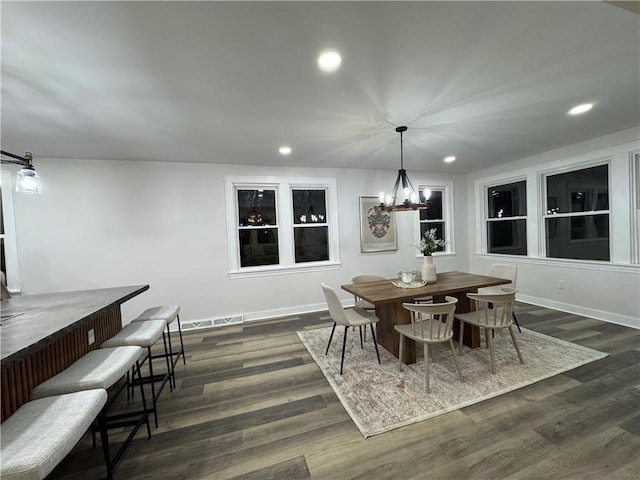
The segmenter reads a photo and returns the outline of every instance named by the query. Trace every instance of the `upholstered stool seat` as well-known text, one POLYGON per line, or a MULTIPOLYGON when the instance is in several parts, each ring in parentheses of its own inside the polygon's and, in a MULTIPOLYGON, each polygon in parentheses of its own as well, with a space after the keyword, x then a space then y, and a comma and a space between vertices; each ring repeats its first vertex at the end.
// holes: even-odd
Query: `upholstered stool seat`
POLYGON ((102 349, 107 348, 127 346, 139 346, 147 349, 147 353, 141 363, 148 361, 149 369, 149 375, 140 378, 139 381, 145 383, 149 383, 151 387, 154 418, 156 429, 158 425, 157 406, 157 400, 167 381, 170 380, 172 373, 172 363, 167 354, 167 346, 164 337, 164 331, 166 324, 166 320, 145 320, 147 321, 134 322, 130 323, 125 326, 115 335, 106 341, 101 346, 102 349), (165 354, 167 366, 167 372, 163 374, 154 374, 153 361, 156 357, 152 355, 151 348, 162 336, 165 349, 165 354), (155 388, 155 382, 161 382, 158 389, 155 388))
MULTIPOLYGON (((143 350, 140 346, 123 346, 118 347, 94 350, 89 352, 63 371, 35 387, 32 393, 32 399, 39 399, 86 390, 99 389, 107 390, 111 388, 131 370, 140 378, 140 360, 143 350)), ((151 437, 145 394, 140 381, 140 389, 142 404, 142 409, 114 415, 106 415, 109 409, 126 385, 124 381, 110 396, 99 415, 98 420, 107 471, 107 478, 111 478, 113 470, 142 424, 146 424, 147 436, 151 437), (111 456, 109 449, 108 429, 125 427, 133 426, 125 440, 120 446, 115 454, 111 456)))
POLYGON ((35 387, 32 393, 32 399, 34 399, 92 389, 108 389, 120 379, 124 377, 141 356, 142 348, 135 346, 94 350, 89 352, 60 373, 35 387))
POLYGON ((4 422, 1 427, 0 476, 3 480, 40 480, 45 478, 70 452, 86 432, 106 404, 108 395, 104 389, 92 389, 62 395, 43 398, 25 403, 4 422))

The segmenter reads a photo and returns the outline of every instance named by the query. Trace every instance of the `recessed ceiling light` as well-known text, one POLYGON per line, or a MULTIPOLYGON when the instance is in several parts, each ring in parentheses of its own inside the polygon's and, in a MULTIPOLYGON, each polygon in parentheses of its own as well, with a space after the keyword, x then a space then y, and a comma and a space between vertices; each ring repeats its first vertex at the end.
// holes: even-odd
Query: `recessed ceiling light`
POLYGON ((592 109, 593 105, 594 104, 587 103, 586 104, 582 104, 574 107, 568 112, 570 115, 578 115, 586 112, 592 109))
POLYGON ((450 163, 455 161, 456 159, 456 157, 454 156, 448 156, 444 158, 444 162, 446 163, 450 163))
POLYGON ((291 154, 292 150, 291 147, 287 146, 281 146, 279 149, 279 153, 283 155, 287 155, 291 154))
POLYGON ((328 50, 322 52, 318 58, 318 65, 321 70, 325 72, 333 72, 339 69, 342 60, 340 55, 337 51, 333 50, 328 50))

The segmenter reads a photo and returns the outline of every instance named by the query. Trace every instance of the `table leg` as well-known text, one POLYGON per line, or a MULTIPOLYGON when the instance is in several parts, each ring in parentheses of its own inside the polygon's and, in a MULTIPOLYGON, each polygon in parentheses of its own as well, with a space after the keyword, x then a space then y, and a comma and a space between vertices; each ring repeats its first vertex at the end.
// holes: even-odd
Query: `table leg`
MULTIPOLYGON (((465 323, 464 328, 464 344, 472 348, 476 348, 481 346, 481 333, 479 327, 471 325, 465 323)), ((472 311, 472 307, 473 305, 470 299, 466 296, 466 292, 461 292, 459 293, 449 295, 458 299, 458 303, 456 305, 456 313, 466 313, 472 311)), ((459 339, 459 334, 460 322, 456 319, 453 325, 454 337, 455 341, 459 339)), ((434 296, 434 303, 446 302, 444 296, 434 296)))
MULTIPOLYGON (((399 324, 407 324, 411 322, 409 311, 404 308, 401 303, 392 303, 376 305, 376 314, 380 320, 376 325, 377 342, 396 357, 399 357, 399 349, 400 335, 394 330, 394 325, 399 324)), ((405 348, 403 352, 403 363, 408 364, 416 362, 415 341, 406 338, 405 348)))

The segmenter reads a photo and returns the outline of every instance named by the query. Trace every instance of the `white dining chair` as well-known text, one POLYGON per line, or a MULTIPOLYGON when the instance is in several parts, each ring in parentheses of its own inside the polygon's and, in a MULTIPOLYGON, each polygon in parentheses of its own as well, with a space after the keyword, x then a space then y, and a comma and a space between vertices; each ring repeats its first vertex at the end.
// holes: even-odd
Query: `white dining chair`
POLYGON ((347 333, 350 327, 360 327, 369 325, 370 327, 379 365, 381 363, 376 339, 373 324, 378 322, 379 318, 369 311, 357 307, 352 309, 344 309, 334 289, 326 284, 320 283, 327 302, 330 315, 334 322, 327 347, 325 353, 327 356, 337 324, 345 327, 343 341, 340 371, 341 376, 343 371, 344 357, 347 337, 347 333))
MULTIPOLYGON (((493 264, 489 271, 488 276, 509 279, 512 283, 495 286, 478 288, 477 294, 484 294, 501 293, 503 288, 508 288, 517 289, 517 266, 510 264, 493 264)), ((514 311, 512 313, 512 317, 519 332, 522 333, 521 329, 514 311)))
POLYGON ((423 344, 424 353, 425 385, 426 392, 430 394, 429 371, 429 345, 440 343, 448 343, 451 351, 453 360, 457 370, 460 381, 464 382, 459 362, 453 343, 453 323, 456 306, 458 299, 447 295, 445 303, 404 303, 403 307, 411 313, 411 324, 394 325, 394 329, 400 334, 399 355, 399 366, 401 372, 405 340, 407 338, 423 344))
POLYGON ((485 330, 486 341, 489 347, 492 374, 496 374, 495 361, 495 349, 493 335, 493 331, 500 329, 508 329, 514 346, 521 364, 525 363, 518 344, 513 328, 512 312, 515 299, 516 290, 503 287, 502 292, 487 294, 468 293, 467 296, 475 305, 475 310, 468 313, 456 314, 455 317, 460 323, 459 344, 460 354, 462 350, 465 323, 476 326, 485 330))

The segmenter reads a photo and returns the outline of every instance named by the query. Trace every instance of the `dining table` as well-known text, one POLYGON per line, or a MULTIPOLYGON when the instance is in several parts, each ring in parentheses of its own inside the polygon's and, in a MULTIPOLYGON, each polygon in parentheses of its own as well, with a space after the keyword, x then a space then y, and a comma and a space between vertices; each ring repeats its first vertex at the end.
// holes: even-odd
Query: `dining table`
MULTIPOLYGON (((477 292, 478 288, 488 287, 509 284, 511 280, 502 278, 455 271, 437 273, 436 282, 424 284, 418 281, 405 285, 397 278, 368 282, 341 285, 342 289, 374 305, 376 315, 379 319, 376 328, 377 342, 395 356, 399 358, 399 349, 400 335, 394 330, 394 325, 411 323, 410 312, 403 307, 403 303, 414 302, 416 298, 431 297, 435 303, 444 302, 446 296, 455 297, 458 301, 456 305, 456 313, 466 313, 472 311, 472 301, 467 297, 467 293, 477 292)), ((475 349, 480 346, 480 328, 464 323, 464 344, 475 349)), ((406 339, 406 347, 403 353, 403 363, 407 364, 416 362, 416 352, 414 340, 406 339)), ((454 323, 454 334, 457 339, 459 330, 459 323, 456 319, 454 323)))

